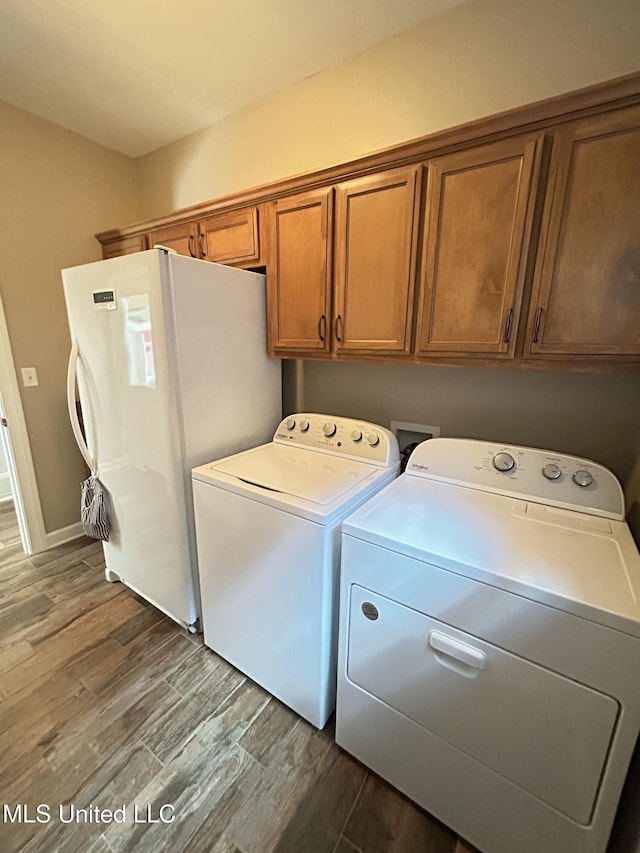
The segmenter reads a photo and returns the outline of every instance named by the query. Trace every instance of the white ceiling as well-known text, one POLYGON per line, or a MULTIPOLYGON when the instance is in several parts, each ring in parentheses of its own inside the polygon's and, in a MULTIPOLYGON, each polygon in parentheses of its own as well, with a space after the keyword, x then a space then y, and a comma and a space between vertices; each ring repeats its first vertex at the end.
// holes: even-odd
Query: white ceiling
POLYGON ((106 0, 0 0, 0 98, 127 155, 139 156, 211 124, 246 105, 327 68, 413 26, 463 0, 179 0, 106 0))

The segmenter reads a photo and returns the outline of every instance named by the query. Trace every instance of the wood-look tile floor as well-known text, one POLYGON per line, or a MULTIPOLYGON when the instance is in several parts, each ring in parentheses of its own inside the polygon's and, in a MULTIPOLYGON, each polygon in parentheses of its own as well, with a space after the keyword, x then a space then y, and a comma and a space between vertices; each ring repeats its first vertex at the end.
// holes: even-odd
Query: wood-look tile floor
POLYGON ((22 551, 11 506, 0 506, 0 804, 25 804, 28 818, 37 820, 36 806, 50 806, 50 823, 0 822, 0 851, 54 852, 187 851, 191 853, 301 853, 454 853, 458 840, 449 831, 336 746, 330 726, 320 733, 292 712, 125 587, 105 582, 101 544, 84 538, 28 559, 22 551), (70 815, 68 803, 78 808, 118 809, 125 805, 126 824, 61 822, 70 815), (133 823, 135 804, 140 818, 158 818, 164 804, 164 818, 175 817, 172 823, 133 823))

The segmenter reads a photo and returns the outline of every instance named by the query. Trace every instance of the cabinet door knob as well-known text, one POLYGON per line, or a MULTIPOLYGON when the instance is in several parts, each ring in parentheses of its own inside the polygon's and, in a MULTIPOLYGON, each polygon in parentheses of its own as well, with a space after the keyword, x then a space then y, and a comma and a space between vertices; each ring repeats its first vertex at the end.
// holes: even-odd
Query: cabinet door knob
POLYGON ((188 245, 189 253, 192 258, 196 258, 195 247, 195 242, 194 235, 190 233, 188 240, 188 245))
POLYGON ((323 313, 319 318, 318 325, 318 334, 320 341, 324 342, 326 335, 326 317, 323 313))
POLYGON ((537 309, 535 322, 533 334, 533 343, 537 343, 539 335, 541 321, 543 310, 542 306, 537 309))
POLYGON ((207 257, 206 236, 205 232, 200 232, 200 248, 202 257, 205 258, 207 257))
POLYGON ((513 313, 513 308, 510 308, 506 316, 504 330, 504 342, 508 343, 510 339, 512 325, 513 313))
POLYGON ((337 342, 341 343, 342 341, 343 324, 341 315, 337 315, 335 319, 335 335, 337 342))

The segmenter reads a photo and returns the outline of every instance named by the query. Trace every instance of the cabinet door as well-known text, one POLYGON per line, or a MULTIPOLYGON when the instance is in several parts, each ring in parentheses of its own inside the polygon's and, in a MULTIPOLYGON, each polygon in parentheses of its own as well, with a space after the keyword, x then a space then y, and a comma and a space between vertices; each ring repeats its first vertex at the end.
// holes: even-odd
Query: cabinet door
POLYGON ((243 263, 260 260, 257 208, 253 207, 242 210, 214 215, 199 222, 200 238, 200 255, 206 260, 226 264, 243 263))
POLYGON ((543 139, 540 135, 510 139, 437 158, 429 163, 417 336, 417 353, 430 356, 482 354, 486 356, 513 358, 519 316, 543 139))
POLYGON ((147 236, 143 234, 138 236, 128 237, 107 243, 103 245, 103 259, 107 259, 119 256, 143 251, 147 249, 147 236))
POLYGON ((535 357, 571 355, 608 358, 640 355, 640 108, 636 107, 567 124, 554 134, 549 180, 524 354, 535 357))
POLYGON ((336 189, 334 343, 336 350, 398 354, 408 353, 410 349, 416 258, 419 187, 418 177, 420 166, 391 171, 339 184, 336 189))
POLYGON ((197 257, 197 223, 193 222, 177 224, 154 230, 149 235, 149 244, 152 248, 155 244, 160 244, 174 250, 179 254, 189 257, 197 257))
POLYGON ((323 352, 330 350, 331 258, 332 189, 323 189, 276 201, 273 206, 272 262, 268 278, 268 306, 270 345, 272 349, 323 352))

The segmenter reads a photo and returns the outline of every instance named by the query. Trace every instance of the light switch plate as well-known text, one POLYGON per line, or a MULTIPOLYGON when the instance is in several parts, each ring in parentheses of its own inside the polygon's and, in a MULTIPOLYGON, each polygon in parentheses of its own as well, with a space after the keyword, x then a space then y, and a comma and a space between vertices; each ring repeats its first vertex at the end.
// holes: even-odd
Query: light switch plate
POLYGON ((39 384, 36 368, 34 367, 25 367, 21 369, 23 384, 26 387, 34 386, 38 386, 39 384))

